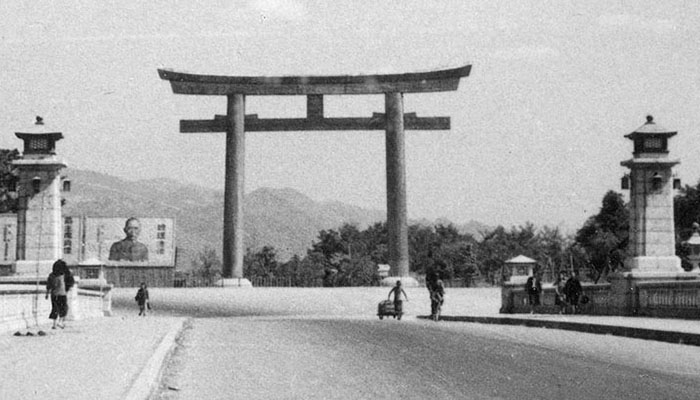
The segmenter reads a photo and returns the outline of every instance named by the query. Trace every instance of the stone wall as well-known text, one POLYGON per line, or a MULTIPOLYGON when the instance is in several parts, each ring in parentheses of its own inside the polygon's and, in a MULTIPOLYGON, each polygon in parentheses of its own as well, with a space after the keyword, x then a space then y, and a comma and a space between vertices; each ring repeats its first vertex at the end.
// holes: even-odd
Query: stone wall
MULTIPOLYGON (((4 332, 36 328, 37 327, 45 329, 52 321, 48 318, 51 308, 51 303, 49 299, 45 299, 45 284, 40 282, 39 286, 26 284, 0 284, 0 332, 4 332)), ((81 288, 74 288, 68 293, 69 311, 66 320, 80 320, 85 318, 100 317, 111 314, 111 300, 110 287, 106 287, 102 292, 98 290, 88 290, 81 288)))
MULTIPOLYGON (((636 280, 632 278, 622 276, 602 284, 583 283, 583 294, 590 300, 585 304, 580 305, 580 314, 595 315, 646 316, 650 317, 700 319, 700 279, 654 281, 636 280)), ((502 287, 502 298, 501 313, 530 313, 528 297, 523 285, 515 285, 507 284, 502 287)), ((555 304, 555 291, 553 286, 544 284, 541 300, 541 306, 537 308, 535 312, 550 314, 559 313, 560 307, 555 304)))
MULTIPOLYGON (((141 282, 145 282, 149 287, 174 287, 174 277, 175 268, 171 266, 115 265, 103 265, 104 277, 107 282, 115 287, 136 287, 140 286, 141 282)), ((82 279, 98 278, 99 267, 91 266, 72 265, 70 267, 74 274, 82 279)))

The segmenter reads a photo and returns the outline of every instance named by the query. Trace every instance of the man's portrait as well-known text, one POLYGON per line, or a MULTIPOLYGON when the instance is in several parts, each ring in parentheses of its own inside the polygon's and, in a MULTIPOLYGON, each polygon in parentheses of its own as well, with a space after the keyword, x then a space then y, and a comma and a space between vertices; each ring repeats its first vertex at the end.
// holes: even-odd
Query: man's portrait
POLYGON ((124 232, 126 236, 123 240, 114 242, 110 248, 109 256, 109 260, 122 261, 148 261, 148 250, 146 246, 137 240, 140 233, 141 227, 140 221, 136 218, 132 217, 126 220, 124 228, 124 232))

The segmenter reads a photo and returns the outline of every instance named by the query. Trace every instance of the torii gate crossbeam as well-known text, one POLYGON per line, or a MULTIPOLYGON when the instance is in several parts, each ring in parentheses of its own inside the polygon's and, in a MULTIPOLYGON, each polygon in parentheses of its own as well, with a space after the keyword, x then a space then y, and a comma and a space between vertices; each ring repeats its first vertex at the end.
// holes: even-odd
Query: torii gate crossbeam
POLYGON ((161 79, 169 81, 175 94, 228 96, 226 116, 217 115, 211 120, 180 120, 181 133, 210 132, 227 132, 224 218, 223 277, 237 279, 239 283, 243 277, 243 208, 245 131, 289 131, 386 130, 387 227, 389 236, 389 256, 390 272, 393 277, 409 277, 405 163, 405 130, 425 130, 450 129, 450 117, 417 117, 415 113, 403 113, 403 93, 455 91, 461 78, 470 75, 471 64, 458 68, 419 73, 343 76, 288 76, 272 77, 222 76, 189 74, 162 69, 158 70, 161 79), (385 114, 375 113, 371 118, 326 118, 323 114, 323 95, 349 95, 385 94, 385 114), (254 115, 245 115, 245 96, 307 95, 307 118, 283 118, 261 119, 254 115))

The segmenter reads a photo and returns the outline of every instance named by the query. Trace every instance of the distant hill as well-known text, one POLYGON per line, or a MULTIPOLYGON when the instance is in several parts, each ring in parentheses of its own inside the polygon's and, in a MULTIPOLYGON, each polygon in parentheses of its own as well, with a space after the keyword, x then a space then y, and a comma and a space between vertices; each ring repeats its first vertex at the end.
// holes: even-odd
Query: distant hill
MULTIPOLYGON (((193 257, 206 246, 215 248, 220 257, 223 231, 223 191, 214 190, 195 185, 184 184, 168 179, 130 181, 91 171, 69 169, 62 173, 72 180, 71 191, 65 195, 64 214, 110 217, 120 216, 167 217, 176 219, 176 238, 178 249, 178 269, 189 269, 193 257)), ((304 255, 322 229, 336 229, 345 223, 355 224, 362 229, 371 224, 385 220, 385 211, 369 210, 339 202, 317 202, 292 189, 261 188, 245 195, 245 246, 255 249, 267 245, 274 246, 281 260, 286 260, 294 254, 304 255)))
MULTIPOLYGON (((182 183, 169 179, 159 179, 130 181, 91 171, 68 169, 62 174, 72 179, 71 192, 66 194, 65 214, 107 217, 166 217, 175 219, 178 251, 177 269, 187 269, 191 267, 191 261, 206 245, 215 249, 221 258, 223 227, 223 191, 182 183)), ((280 260, 286 260, 294 254, 304 255, 321 230, 336 229, 346 223, 351 223, 363 229, 372 224, 387 219, 385 211, 366 209, 336 201, 318 202, 293 189, 261 188, 245 195, 245 246, 255 250, 267 245, 275 247, 280 260)), ((474 221, 462 225, 454 224, 461 233, 468 233, 479 239, 486 226, 474 221)), ((438 223, 449 224, 448 220, 441 219, 436 221, 423 220, 410 222, 431 226, 438 223)))

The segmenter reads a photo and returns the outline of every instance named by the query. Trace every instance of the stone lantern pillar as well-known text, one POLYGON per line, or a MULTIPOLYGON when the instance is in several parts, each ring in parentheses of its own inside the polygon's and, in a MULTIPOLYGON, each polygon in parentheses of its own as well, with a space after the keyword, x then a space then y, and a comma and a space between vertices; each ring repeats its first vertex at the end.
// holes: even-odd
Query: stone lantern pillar
POLYGON ((671 277, 683 272, 680 258, 675 255, 675 235, 673 205, 673 177, 672 168, 681 161, 669 159, 668 140, 678 132, 668 130, 656 124, 652 116, 648 116, 646 123, 625 137, 633 141, 634 145, 633 158, 622 162, 621 165, 630 168, 630 219, 628 257, 625 262, 625 267, 632 276, 640 278, 658 278, 671 277))
POLYGON ((62 133, 46 129, 41 117, 37 117, 34 127, 22 132, 16 132, 16 136, 25 142, 22 158, 12 162, 18 176, 18 192, 19 204, 17 216, 17 260, 15 266, 15 274, 23 276, 32 276, 45 277, 51 272, 52 264, 62 256, 61 183, 60 171, 67 166, 55 154, 55 143, 63 137, 62 133))

